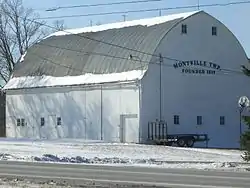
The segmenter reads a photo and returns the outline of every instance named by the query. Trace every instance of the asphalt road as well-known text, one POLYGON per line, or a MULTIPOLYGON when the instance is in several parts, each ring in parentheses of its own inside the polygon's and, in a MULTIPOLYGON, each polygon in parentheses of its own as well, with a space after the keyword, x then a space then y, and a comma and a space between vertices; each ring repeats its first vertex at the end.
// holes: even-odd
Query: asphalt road
POLYGON ((189 187, 196 188, 196 187, 203 188, 211 188, 215 187, 220 188, 225 187, 250 188, 250 172, 233 172, 211 171, 192 170, 182 169, 170 169, 152 168, 130 167, 122 167, 102 166, 67 164, 59 164, 37 163, 20 162, 0 161, 0 177, 20 177, 29 179, 46 180, 65 181, 76 185, 80 185, 87 181, 94 180, 99 183, 133 184, 141 184, 149 186, 155 185, 161 187, 185 188, 189 187))

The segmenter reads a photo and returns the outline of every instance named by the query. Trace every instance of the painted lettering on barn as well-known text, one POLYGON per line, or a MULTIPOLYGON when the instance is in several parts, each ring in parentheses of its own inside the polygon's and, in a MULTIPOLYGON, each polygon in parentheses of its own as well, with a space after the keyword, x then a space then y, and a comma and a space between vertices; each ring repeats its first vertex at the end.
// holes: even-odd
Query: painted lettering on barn
POLYGON ((221 70, 221 69, 220 65, 211 62, 205 61, 194 60, 190 61, 180 61, 176 63, 173 65, 175 69, 181 68, 181 72, 183 73, 192 74, 207 74, 212 75, 216 74, 216 72, 221 70))

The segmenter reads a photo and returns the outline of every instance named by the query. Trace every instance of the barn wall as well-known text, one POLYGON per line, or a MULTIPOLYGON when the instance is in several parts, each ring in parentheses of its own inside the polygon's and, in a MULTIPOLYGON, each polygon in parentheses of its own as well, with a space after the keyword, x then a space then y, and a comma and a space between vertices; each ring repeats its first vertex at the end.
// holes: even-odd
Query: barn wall
POLYGON ((117 86, 106 86, 91 88, 56 88, 37 89, 22 91, 14 91, 7 93, 6 103, 7 102, 6 116, 7 122, 7 137, 20 137, 49 139, 68 138, 81 138, 93 140, 120 141, 120 132, 126 129, 120 129, 120 125, 121 119, 125 120, 123 124, 127 127, 124 137, 128 142, 138 139, 138 130, 131 131, 131 127, 138 127, 138 118, 139 98, 137 86, 133 85, 121 85, 117 86), (25 120, 25 125, 17 126, 17 119, 24 118, 25 120), (57 118, 61 117, 61 125, 57 125, 57 118), (41 124, 41 118, 45 118, 45 123, 43 127, 41 124), (135 115, 138 117, 127 118, 128 115, 135 115))
MULTIPOLYGON (((170 134, 177 133, 207 133, 210 139, 208 147, 234 148, 239 147, 239 138, 240 134, 239 125, 240 120, 237 102, 240 96, 245 95, 250 97, 250 90, 246 86, 250 83, 250 79, 244 75, 236 72, 240 72, 240 66, 249 62, 242 47, 230 31, 218 21, 204 13, 200 13, 192 16, 182 23, 187 25, 187 34, 181 34, 181 23, 171 30, 162 41, 155 53, 162 53, 163 56, 185 61, 190 60, 195 60, 211 62, 218 64, 223 69, 229 69, 235 71, 227 74, 225 70, 218 71, 214 74, 207 74, 206 70, 215 70, 201 66, 190 66, 175 68, 173 65, 178 62, 172 60, 164 59, 162 70, 162 103, 163 119, 167 121, 170 134), (205 70, 205 74, 185 73, 191 69, 201 69, 205 70), (180 119, 180 125, 174 125, 174 115, 178 115, 180 119), (212 26, 217 26, 217 36, 212 36, 212 26), (202 125, 197 125, 197 116, 202 116, 202 125), (225 125, 220 125, 220 116, 225 116, 225 125)), ((142 121, 145 126, 147 122, 159 118, 159 65, 151 64, 148 72, 143 81, 142 98, 143 109, 141 113, 142 121)), ((143 135, 146 136, 146 130, 143 135)), ((201 146, 205 144, 198 144, 201 146)))

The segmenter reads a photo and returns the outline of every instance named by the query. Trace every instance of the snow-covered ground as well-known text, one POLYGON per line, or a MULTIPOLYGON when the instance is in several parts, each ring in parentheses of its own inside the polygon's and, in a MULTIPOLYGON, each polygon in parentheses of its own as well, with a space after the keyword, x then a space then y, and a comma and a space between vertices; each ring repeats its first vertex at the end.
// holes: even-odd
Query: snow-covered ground
POLYGON ((44 140, 30 140, 0 139, 0 160, 32 161, 39 162, 55 162, 64 163, 87 164, 119 165, 132 165, 149 166, 171 168, 188 168, 211 169, 223 168, 224 169, 241 169, 250 168, 250 164, 242 164, 243 161, 241 157, 242 152, 235 150, 204 149, 198 148, 180 148, 160 146, 146 145, 111 143, 105 143, 98 141, 70 140, 56 140, 52 141, 44 140))
MULTIPOLYGON (((70 183, 68 183, 64 181, 48 181, 34 180, 36 179, 30 180, 19 178, 18 179, 4 178, 5 179, 0 179, 0 188, 71 188, 75 187, 88 188, 132 188, 130 187, 137 188, 150 188, 153 186, 138 185, 132 185, 134 186, 128 185, 121 185, 113 183, 99 183, 92 181, 91 182, 87 181, 83 183, 80 185, 78 185, 72 182, 70 183)), ((156 188, 158 187, 156 187, 154 186, 156 188)))

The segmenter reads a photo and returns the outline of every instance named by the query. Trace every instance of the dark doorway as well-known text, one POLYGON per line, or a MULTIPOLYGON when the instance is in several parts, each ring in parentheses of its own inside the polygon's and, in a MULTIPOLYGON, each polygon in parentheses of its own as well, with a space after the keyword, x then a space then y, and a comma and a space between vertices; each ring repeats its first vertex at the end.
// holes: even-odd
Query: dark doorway
POLYGON ((0 93, 0 137, 6 137, 6 96, 5 92, 1 90, 0 93))

